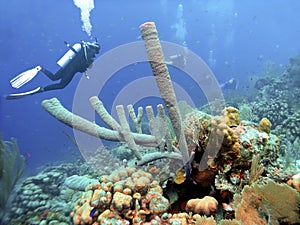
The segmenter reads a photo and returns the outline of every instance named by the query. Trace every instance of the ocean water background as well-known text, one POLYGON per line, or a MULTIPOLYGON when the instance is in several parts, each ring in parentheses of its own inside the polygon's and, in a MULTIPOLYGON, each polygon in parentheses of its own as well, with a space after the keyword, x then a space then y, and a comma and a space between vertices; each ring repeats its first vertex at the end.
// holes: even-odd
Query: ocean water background
MULTIPOLYGON (((238 79, 241 87, 247 84, 249 77, 260 74, 265 62, 270 60, 283 67, 288 63, 289 57, 300 53, 300 47, 299 36, 300 32, 299 21, 300 2, 296 0, 244 1, 225 0, 189 1, 164 0, 156 1, 124 1, 118 0, 106 1, 100 0, 95 2, 95 8, 91 11, 92 36, 97 37, 102 48, 100 55, 120 45, 135 41, 140 40, 139 24, 149 21, 155 21, 161 40, 185 45, 192 51, 200 56, 211 68, 220 83, 224 82, 232 77, 238 79)), ((63 132, 72 134, 72 130, 54 119, 41 108, 41 100, 57 97, 67 108, 71 109, 76 88, 81 75, 76 75, 73 80, 65 89, 44 93, 13 101, 5 100, 5 94, 16 92, 9 84, 9 80, 21 72, 34 66, 41 65, 54 72, 59 69, 55 62, 68 50, 63 41, 74 43, 81 40, 89 41, 89 37, 82 29, 82 22, 80 18, 80 11, 71 0, 60 1, 46 0, 41 1, 35 0, 20 1, 12 0, 0 3, 0 75, 0 89, 1 93, 0 106, 0 130, 5 141, 13 137, 17 139, 21 153, 28 156, 27 161, 27 167, 31 168, 62 160, 72 160, 78 151, 63 132)), ((117 92, 132 79, 143 74, 143 69, 134 74, 124 70, 111 80, 111 86, 101 96, 105 104, 111 104, 117 92)), ((24 86, 20 91, 26 91, 51 83, 44 75, 40 74, 33 80, 24 86)), ((175 79, 181 79, 180 75, 176 76, 175 69, 170 75, 175 79)), ((240 88, 241 95, 245 93, 246 89, 240 88)))

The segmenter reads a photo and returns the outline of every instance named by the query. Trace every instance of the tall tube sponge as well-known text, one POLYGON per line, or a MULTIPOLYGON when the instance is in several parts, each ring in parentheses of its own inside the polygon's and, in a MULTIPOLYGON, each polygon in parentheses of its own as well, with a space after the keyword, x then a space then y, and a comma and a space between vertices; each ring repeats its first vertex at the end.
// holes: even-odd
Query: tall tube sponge
POLYGON ((173 86, 165 61, 161 45, 158 37, 158 33, 154 22, 147 22, 139 26, 142 36, 152 70, 158 87, 162 98, 164 102, 168 112, 175 134, 179 145, 179 149, 182 155, 183 164, 187 165, 189 161, 189 157, 188 148, 182 124, 182 119, 180 115, 179 110, 177 103, 176 97, 173 86))
POLYGON ((73 0, 74 4, 79 8, 80 8, 81 12, 81 20, 83 24, 82 27, 83 31, 84 31, 90 36, 91 36, 92 24, 91 26, 90 17, 90 13, 93 8, 94 10, 94 0, 73 0))

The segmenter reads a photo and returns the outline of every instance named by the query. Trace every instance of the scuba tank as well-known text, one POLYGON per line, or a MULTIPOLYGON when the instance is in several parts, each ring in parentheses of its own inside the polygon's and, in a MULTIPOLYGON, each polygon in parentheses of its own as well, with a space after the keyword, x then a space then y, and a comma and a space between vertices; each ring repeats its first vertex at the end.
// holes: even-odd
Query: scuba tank
POLYGON ((68 48, 70 48, 57 62, 58 65, 62 67, 65 67, 75 56, 81 49, 82 47, 80 43, 77 43, 72 46, 70 46, 70 45, 66 43, 68 48))

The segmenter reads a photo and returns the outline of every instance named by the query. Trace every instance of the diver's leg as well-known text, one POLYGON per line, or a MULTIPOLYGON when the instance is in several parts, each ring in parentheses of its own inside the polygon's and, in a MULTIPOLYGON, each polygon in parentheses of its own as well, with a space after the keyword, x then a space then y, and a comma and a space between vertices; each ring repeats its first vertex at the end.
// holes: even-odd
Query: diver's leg
POLYGON ((61 75, 60 74, 58 70, 58 72, 54 74, 46 69, 42 67, 41 72, 43 72, 50 80, 55 81, 61 79, 61 75))
POLYGON ((63 77, 60 82, 55 84, 49 85, 43 88, 41 88, 41 92, 46 91, 58 89, 62 89, 67 86, 70 82, 72 80, 73 76, 69 76, 67 77, 63 77))

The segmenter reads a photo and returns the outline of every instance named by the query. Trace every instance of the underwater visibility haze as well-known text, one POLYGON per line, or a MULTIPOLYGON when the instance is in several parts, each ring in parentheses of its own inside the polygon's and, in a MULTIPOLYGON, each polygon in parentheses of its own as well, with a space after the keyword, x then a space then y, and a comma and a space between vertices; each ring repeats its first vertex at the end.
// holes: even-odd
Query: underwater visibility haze
POLYGON ((85 224, 274 224, 299 224, 300 184, 300 69, 299 16, 300 2, 295 0, 245 1, 224 0, 156 1, 118 0, 16 1, 0 2, 0 71, 1 75, 0 124, 0 224, 48 225, 85 224))

